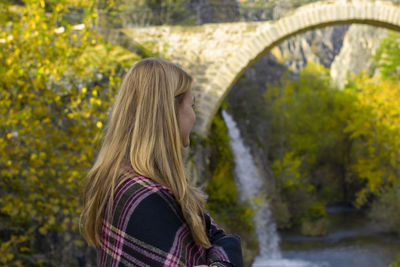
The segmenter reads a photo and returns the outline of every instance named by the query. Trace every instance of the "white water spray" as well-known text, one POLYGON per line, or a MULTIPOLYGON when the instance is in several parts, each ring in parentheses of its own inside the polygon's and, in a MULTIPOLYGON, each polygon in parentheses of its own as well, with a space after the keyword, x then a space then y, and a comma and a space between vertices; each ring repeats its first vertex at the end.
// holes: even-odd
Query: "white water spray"
POLYGON ((256 210, 256 214, 253 218, 259 244, 260 253, 252 265, 254 267, 315 267, 322 266, 298 260, 292 260, 282 259, 279 247, 279 237, 277 233, 276 226, 272 218, 271 212, 268 201, 266 199, 266 194, 264 190, 265 186, 259 171, 255 165, 249 149, 245 146, 240 134, 239 130, 234 120, 228 113, 223 110, 222 115, 227 126, 229 135, 231 139, 229 143, 232 149, 235 165, 235 182, 239 192, 240 201, 248 201, 252 208, 256 210))
POLYGON ((279 249, 279 237, 276 231, 276 226, 272 219, 268 201, 265 200, 266 194, 262 191, 265 187, 261 176, 256 166, 250 153, 249 148, 245 146, 242 139, 238 128, 230 115, 224 111, 222 111, 223 116, 228 128, 228 131, 231 138, 230 142, 235 162, 235 181, 239 190, 239 196, 241 201, 246 201, 250 202, 252 208, 256 210, 256 213, 254 217, 254 224, 258 239, 259 242, 260 254, 266 256, 271 259, 275 259, 282 258, 279 249))

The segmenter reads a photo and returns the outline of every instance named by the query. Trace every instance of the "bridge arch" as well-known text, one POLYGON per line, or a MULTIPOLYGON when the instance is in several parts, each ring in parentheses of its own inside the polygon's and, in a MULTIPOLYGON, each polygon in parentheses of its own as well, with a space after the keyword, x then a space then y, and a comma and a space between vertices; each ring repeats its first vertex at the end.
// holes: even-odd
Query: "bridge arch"
POLYGON ((196 131, 205 137, 209 130, 213 116, 215 115, 223 100, 237 81, 245 71, 259 59, 266 54, 275 46, 287 39, 297 34, 318 28, 335 25, 356 23, 359 24, 365 24, 400 31, 400 8, 391 3, 378 1, 374 2, 368 1, 339 1, 335 2, 330 1, 321 3, 319 2, 301 7, 291 14, 273 23, 265 23, 258 34, 248 40, 248 46, 244 46, 231 57, 226 60, 226 64, 222 65, 215 73, 214 77, 208 77, 213 87, 213 98, 201 99, 200 108, 202 120, 196 125, 196 131))
POLYGON ((400 31, 400 7, 390 2, 375 0, 329 0, 309 4, 301 7, 288 14, 284 17, 276 21, 223 23, 214 23, 191 27, 177 26, 160 26, 140 28, 121 29, 123 33, 138 43, 151 42, 157 48, 155 52, 181 65, 194 76, 194 82, 193 89, 198 107, 198 113, 194 130, 203 137, 207 136, 213 118, 225 97, 239 78, 246 70, 275 46, 294 35, 314 29, 341 24, 365 24, 400 31))

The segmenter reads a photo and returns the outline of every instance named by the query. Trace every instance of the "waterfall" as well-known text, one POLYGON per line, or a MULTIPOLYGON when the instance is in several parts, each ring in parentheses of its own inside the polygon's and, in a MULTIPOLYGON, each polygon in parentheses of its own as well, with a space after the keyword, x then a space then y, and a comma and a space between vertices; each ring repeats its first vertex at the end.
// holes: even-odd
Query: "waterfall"
POLYGON ((227 112, 223 110, 222 115, 227 126, 230 139, 230 144, 232 151, 235 164, 235 182, 238 189, 239 197, 242 202, 249 202, 252 208, 256 210, 253 220, 258 240, 260 253, 253 264, 253 267, 314 267, 321 266, 298 260, 292 260, 282 259, 281 253, 279 247, 279 237, 272 216, 268 201, 266 199, 266 193, 263 189, 265 188, 261 174, 255 165, 252 157, 249 148, 245 146, 236 123, 233 119, 227 112))
POLYGON ((272 259, 282 258, 279 249, 279 237, 276 230, 276 225, 272 219, 268 201, 265 200, 266 194, 261 190, 265 187, 261 176, 254 162, 248 147, 245 146, 242 139, 238 128, 232 117, 226 112, 222 110, 222 114, 228 129, 229 135, 231 137, 230 144, 233 153, 235 164, 235 182, 239 191, 239 197, 242 202, 248 201, 252 208, 256 210, 256 213, 254 217, 254 225, 258 238, 260 254, 272 259))

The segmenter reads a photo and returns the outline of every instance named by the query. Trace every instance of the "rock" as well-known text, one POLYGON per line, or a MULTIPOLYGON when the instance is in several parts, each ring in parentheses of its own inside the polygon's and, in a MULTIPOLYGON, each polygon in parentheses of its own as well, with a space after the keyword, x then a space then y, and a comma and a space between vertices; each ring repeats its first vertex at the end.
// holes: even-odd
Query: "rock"
POLYGON ((387 30, 381 28, 365 25, 351 25, 344 39, 343 46, 339 54, 335 59, 331 67, 331 76, 333 80, 339 88, 344 88, 347 78, 348 73, 353 74, 358 74, 363 70, 367 70, 370 74, 374 74, 374 70, 372 65, 374 56, 377 49, 380 45, 381 40, 387 36, 387 30))
POLYGON ((298 73, 306 66, 307 62, 312 61, 318 64, 324 65, 325 67, 329 68, 337 54, 339 53, 342 45, 343 38, 349 26, 344 25, 340 26, 328 27, 307 32, 293 37, 285 41, 278 46, 283 58, 283 64, 289 68, 292 72, 298 73))

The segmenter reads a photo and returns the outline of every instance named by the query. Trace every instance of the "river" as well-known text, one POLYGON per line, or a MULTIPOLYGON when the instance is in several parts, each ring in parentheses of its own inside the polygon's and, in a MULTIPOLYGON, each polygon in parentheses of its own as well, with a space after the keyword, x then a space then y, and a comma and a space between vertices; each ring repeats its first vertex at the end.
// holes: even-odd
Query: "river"
POLYGON ((327 208, 330 227, 327 235, 316 237, 310 237, 304 236, 291 232, 280 232, 281 240, 280 245, 282 256, 287 259, 299 259, 322 266, 338 266, 345 267, 349 266, 372 267, 386 267, 395 260, 400 251, 400 238, 386 233, 379 232, 365 215, 364 213, 351 208, 340 206, 327 208))

